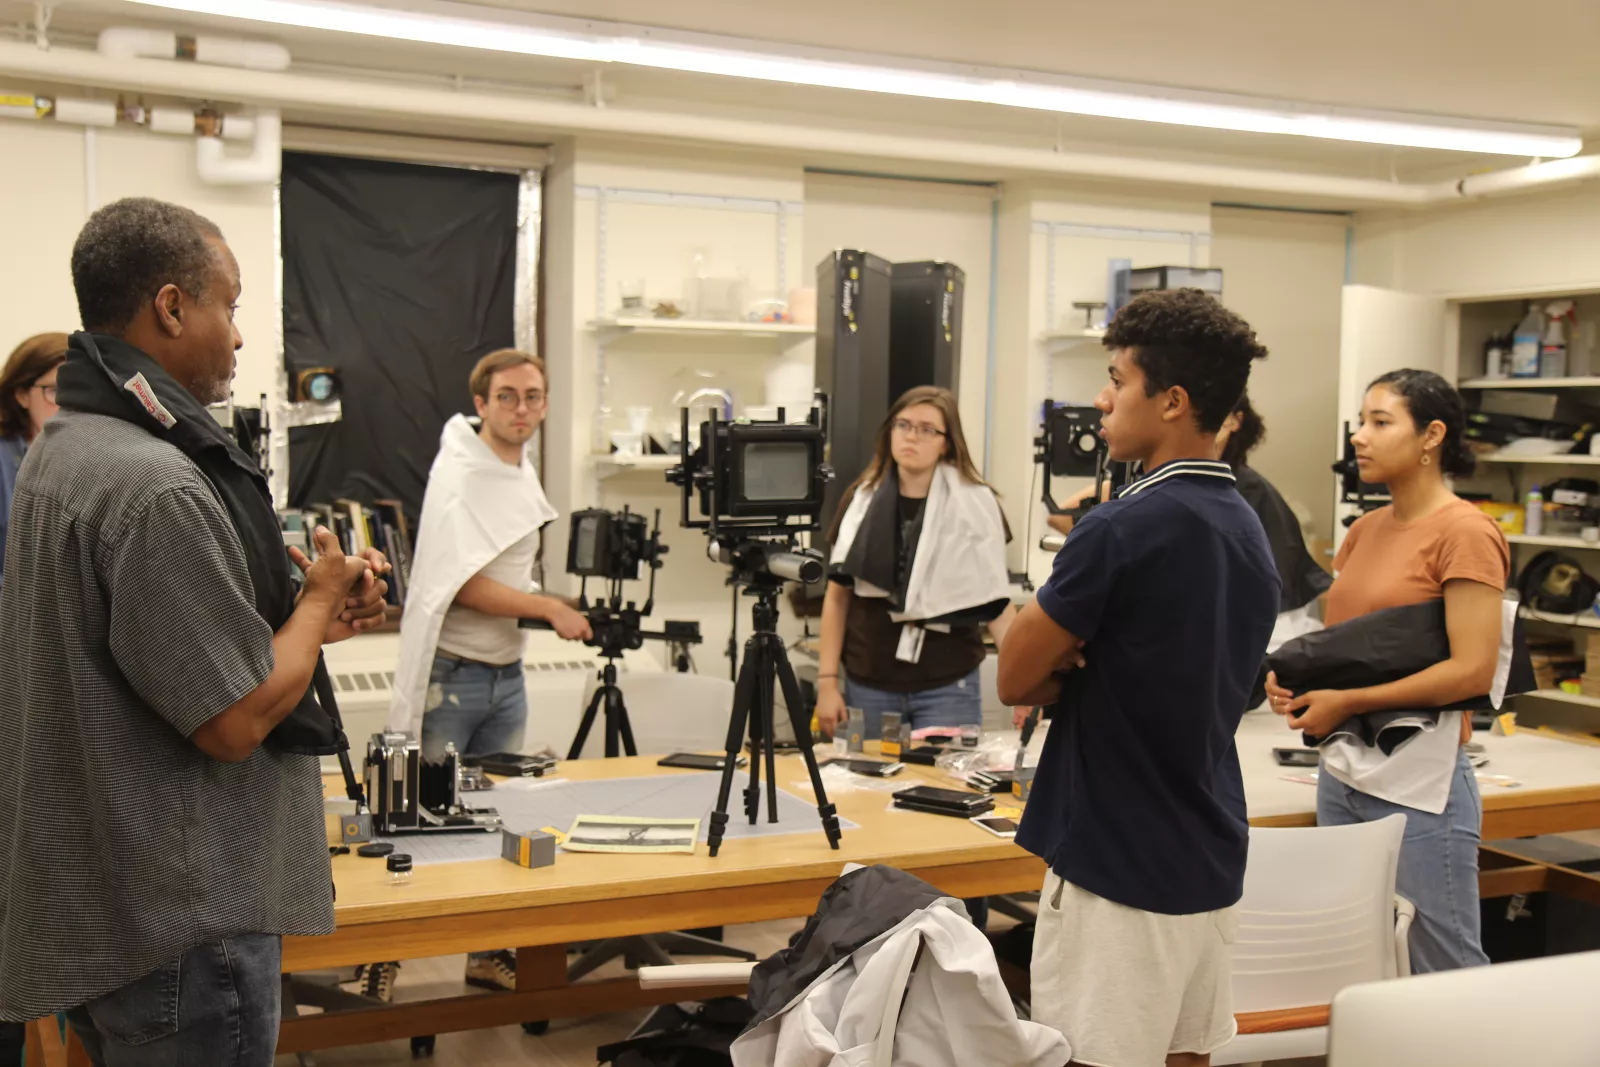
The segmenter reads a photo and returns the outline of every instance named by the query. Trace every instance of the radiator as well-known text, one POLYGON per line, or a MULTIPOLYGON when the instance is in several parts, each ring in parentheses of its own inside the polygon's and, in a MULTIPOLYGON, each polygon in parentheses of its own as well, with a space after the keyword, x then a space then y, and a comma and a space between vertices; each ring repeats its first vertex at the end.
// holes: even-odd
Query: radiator
MULTIPOLYGON (((534 751, 546 745, 564 757, 580 722, 586 702, 604 662, 592 648, 562 641, 549 632, 530 632, 524 662, 529 714, 521 751, 534 751)), ((398 635, 363 635, 325 648, 325 657, 354 760, 359 766, 371 735, 382 730, 387 722, 399 645, 398 635)), ((634 672, 660 672, 662 667, 649 647, 618 659, 619 676, 634 672)), ((323 768, 326 773, 338 773, 337 757, 324 757, 323 768)), ((603 737, 603 721, 596 724, 596 738, 603 737)))

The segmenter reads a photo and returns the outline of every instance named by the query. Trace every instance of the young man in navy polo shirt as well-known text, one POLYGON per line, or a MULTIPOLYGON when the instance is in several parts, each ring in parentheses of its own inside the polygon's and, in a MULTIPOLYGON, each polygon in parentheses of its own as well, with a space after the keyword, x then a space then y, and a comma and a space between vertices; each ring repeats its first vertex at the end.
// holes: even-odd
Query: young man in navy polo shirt
POLYGON ((1247 850, 1246 809, 1233 738, 1273 630, 1281 584, 1260 521, 1236 490, 1231 470, 1216 459, 1215 434, 1245 389, 1252 362, 1267 354, 1245 322, 1197 289, 1140 295, 1118 314, 1103 341, 1111 353, 1110 382, 1096 400, 1112 460, 1141 462, 1145 474, 1075 525, 1036 601, 1022 611, 1000 649, 999 690, 1008 705, 1054 705, 1054 715, 1016 842, 1047 861, 1032 961, 1032 1018, 1063 1031, 1078 1063, 1107 1067, 1201 1066, 1234 1035, 1229 964, 1247 850))

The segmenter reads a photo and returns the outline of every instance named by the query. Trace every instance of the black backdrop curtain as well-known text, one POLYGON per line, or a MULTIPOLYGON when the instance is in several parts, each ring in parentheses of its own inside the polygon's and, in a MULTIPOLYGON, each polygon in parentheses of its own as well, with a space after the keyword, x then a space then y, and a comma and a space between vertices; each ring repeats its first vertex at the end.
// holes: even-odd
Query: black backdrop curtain
POLYGON ((300 371, 320 367, 337 369, 342 385, 342 422, 290 429, 290 502, 297 507, 349 497, 370 505, 374 499, 397 498, 415 523, 443 424, 453 413, 473 413, 467 378, 474 363, 491 350, 513 346, 519 179, 517 175, 310 154, 285 152, 281 182, 281 215, 285 362, 292 382, 300 371))

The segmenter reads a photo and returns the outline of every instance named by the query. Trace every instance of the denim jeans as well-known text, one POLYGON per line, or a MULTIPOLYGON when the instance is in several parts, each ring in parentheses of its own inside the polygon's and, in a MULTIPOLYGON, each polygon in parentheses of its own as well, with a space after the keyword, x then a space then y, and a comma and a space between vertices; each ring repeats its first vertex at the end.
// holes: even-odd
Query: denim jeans
MULTIPOLYGON (((876 739, 881 737, 882 716, 885 712, 898 713, 916 729, 939 726, 950 727, 982 723, 981 671, 975 670, 956 682, 932 689, 913 693, 900 693, 874 689, 846 677, 845 696, 847 707, 861 711, 865 717, 863 738, 876 739)), ((968 898, 964 902, 974 923, 980 931, 986 929, 989 909, 986 898, 968 898)))
POLYGON ((147 975, 65 1014, 96 1067, 272 1067, 278 1038, 281 997, 281 940, 278 935, 246 934, 195 946, 147 975))
POLYGON ((975 669, 967 676, 953 683, 920 692, 902 693, 879 690, 846 677, 845 698, 846 706, 864 713, 864 738, 877 740, 881 735, 882 714, 886 712, 897 713, 915 729, 940 726, 949 727, 982 723, 982 703, 980 671, 975 669))
POLYGON ((498 667, 463 660, 444 654, 436 655, 431 673, 420 742, 424 757, 437 760, 450 742, 463 758, 515 751, 522 743, 527 707, 523 666, 520 662, 498 667))
POLYGON ((1413 972, 1418 974, 1489 964, 1482 947, 1478 884, 1478 851, 1481 833, 1482 807, 1476 780, 1466 753, 1462 752, 1453 774, 1445 812, 1435 815, 1360 793, 1325 772, 1318 779, 1318 824, 1323 826, 1370 822, 1398 813, 1407 817, 1397 873, 1397 893, 1414 904, 1417 913, 1408 938, 1413 972))

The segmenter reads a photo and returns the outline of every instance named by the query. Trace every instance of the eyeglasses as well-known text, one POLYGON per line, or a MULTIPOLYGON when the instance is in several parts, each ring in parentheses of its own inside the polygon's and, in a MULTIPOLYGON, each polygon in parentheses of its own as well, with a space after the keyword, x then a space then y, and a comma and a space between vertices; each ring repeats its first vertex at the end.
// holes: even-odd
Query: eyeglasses
POLYGON ((946 432, 927 423, 913 423, 904 419, 895 419, 892 425, 895 432, 905 435, 914 439, 947 437, 946 432))
POLYGON ((40 390, 48 403, 55 404, 57 400, 57 385, 36 385, 30 388, 40 390))
POLYGON ((508 412, 517 411, 525 401, 529 408, 537 408, 546 400, 546 394, 541 390, 531 390, 524 394, 519 394, 512 390, 501 390, 495 394, 495 401, 499 408, 508 412))

